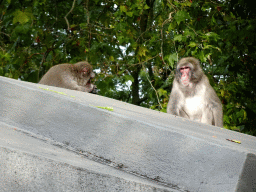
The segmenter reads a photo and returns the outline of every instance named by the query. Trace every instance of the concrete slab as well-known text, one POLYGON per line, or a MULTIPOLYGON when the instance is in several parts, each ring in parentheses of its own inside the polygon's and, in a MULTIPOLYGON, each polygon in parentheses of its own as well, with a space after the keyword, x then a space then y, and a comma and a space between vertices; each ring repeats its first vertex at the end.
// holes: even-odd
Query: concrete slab
POLYGON ((29 136, 19 131, 15 127, 0 123, 0 178, 0 191, 24 192, 33 191, 39 192, 74 191, 78 192, 83 191, 138 191, 144 192, 145 191, 157 191, 166 192, 170 191, 177 192, 154 182, 141 178, 109 166, 104 165, 88 159, 83 156, 59 147, 52 145, 51 141, 29 136))
POLYGON ((97 162, 150 181, 156 181, 171 190, 188 191, 256 191, 256 141, 255 137, 208 125, 202 124, 178 117, 125 103, 104 97, 76 91, 18 81, 11 79, 0 77, 0 121, 12 126, 23 133, 46 140, 50 140, 52 145, 58 145, 64 149, 81 154, 89 160, 97 162), (113 107, 113 112, 95 107, 113 107), (240 140, 241 144, 231 142, 226 139, 240 140))

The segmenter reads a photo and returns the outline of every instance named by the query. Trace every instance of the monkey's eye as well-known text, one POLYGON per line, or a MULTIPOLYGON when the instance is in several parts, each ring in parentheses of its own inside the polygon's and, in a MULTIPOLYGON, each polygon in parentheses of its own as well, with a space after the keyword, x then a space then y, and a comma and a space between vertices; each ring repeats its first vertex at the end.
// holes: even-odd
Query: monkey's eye
POLYGON ((181 73, 185 72, 190 71, 190 67, 186 66, 182 67, 179 69, 181 73))
POLYGON ((186 66, 184 67, 179 68, 183 70, 184 69, 189 69, 191 68, 186 66))

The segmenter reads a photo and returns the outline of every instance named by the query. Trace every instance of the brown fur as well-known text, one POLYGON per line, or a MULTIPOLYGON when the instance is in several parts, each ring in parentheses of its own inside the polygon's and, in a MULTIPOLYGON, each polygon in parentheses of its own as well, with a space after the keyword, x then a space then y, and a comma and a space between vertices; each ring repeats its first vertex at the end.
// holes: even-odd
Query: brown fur
POLYGON ((92 84, 91 83, 91 79, 95 77, 92 67, 88 62, 82 61, 84 62, 79 62, 75 64, 62 64, 56 65, 50 68, 49 70, 42 78, 39 82, 39 84, 43 84, 53 86, 65 88, 75 90, 86 92, 91 92, 95 93, 96 91, 96 86, 92 84))
POLYGON ((221 102, 216 93, 210 84, 208 79, 206 75, 204 74, 202 69, 198 60, 192 57, 182 58, 178 63, 174 81, 167 108, 167 113, 183 117, 205 123, 221 127, 223 127, 223 115, 222 106, 221 102), (179 70, 183 67, 188 67, 190 70, 188 77, 189 81, 188 85, 184 85, 181 80, 182 74, 179 70))

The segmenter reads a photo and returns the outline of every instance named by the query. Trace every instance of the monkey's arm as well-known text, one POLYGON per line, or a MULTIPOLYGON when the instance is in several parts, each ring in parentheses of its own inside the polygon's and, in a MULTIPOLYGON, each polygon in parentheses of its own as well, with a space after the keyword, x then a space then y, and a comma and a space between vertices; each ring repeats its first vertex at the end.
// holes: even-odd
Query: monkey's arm
POLYGON ((167 107, 167 113, 169 113, 173 115, 179 116, 180 114, 181 99, 182 95, 181 95, 179 90, 177 86, 177 82, 174 80, 172 89, 169 100, 167 107))
POLYGON ((214 125, 219 127, 223 127, 223 113, 222 104, 216 93, 212 87, 211 88, 210 94, 212 95, 211 100, 211 105, 213 116, 213 121, 214 125))
POLYGON ((94 85, 91 84, 83 86, 78 85, 77 81, 71 78, 67 78, 64 76, 63 75, 62 82, 64 88, 76 90, 86 92, 92 92, 94 89, 95 88, 94 85))
POLYGON ((96 89, 96 86, 91 84, 88 86, 80 86, 78 85, 74 88, 77 88, 75 90, 86 92, 93 92, 94 94, 94 89, 96 89))
POLYGON ((214 122, 215 126, 222 127, 223 127, 223 115, 222 104, 220 103, 216 103, 213 108, 212 111, 213 109, 214 122))

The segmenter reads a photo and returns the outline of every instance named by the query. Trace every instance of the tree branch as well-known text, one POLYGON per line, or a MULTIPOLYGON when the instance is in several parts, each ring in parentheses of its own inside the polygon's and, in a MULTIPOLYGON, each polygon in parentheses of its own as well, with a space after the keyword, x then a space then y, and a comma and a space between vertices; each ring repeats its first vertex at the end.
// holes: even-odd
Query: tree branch
POLYGON ((68 28, 69 31, 70 29, 69 23, 67 17, 73 10, 75 5, 76 0, 74 0, 72 6, 70 10, 66 15, 64 18, 66 21, 68 28))

